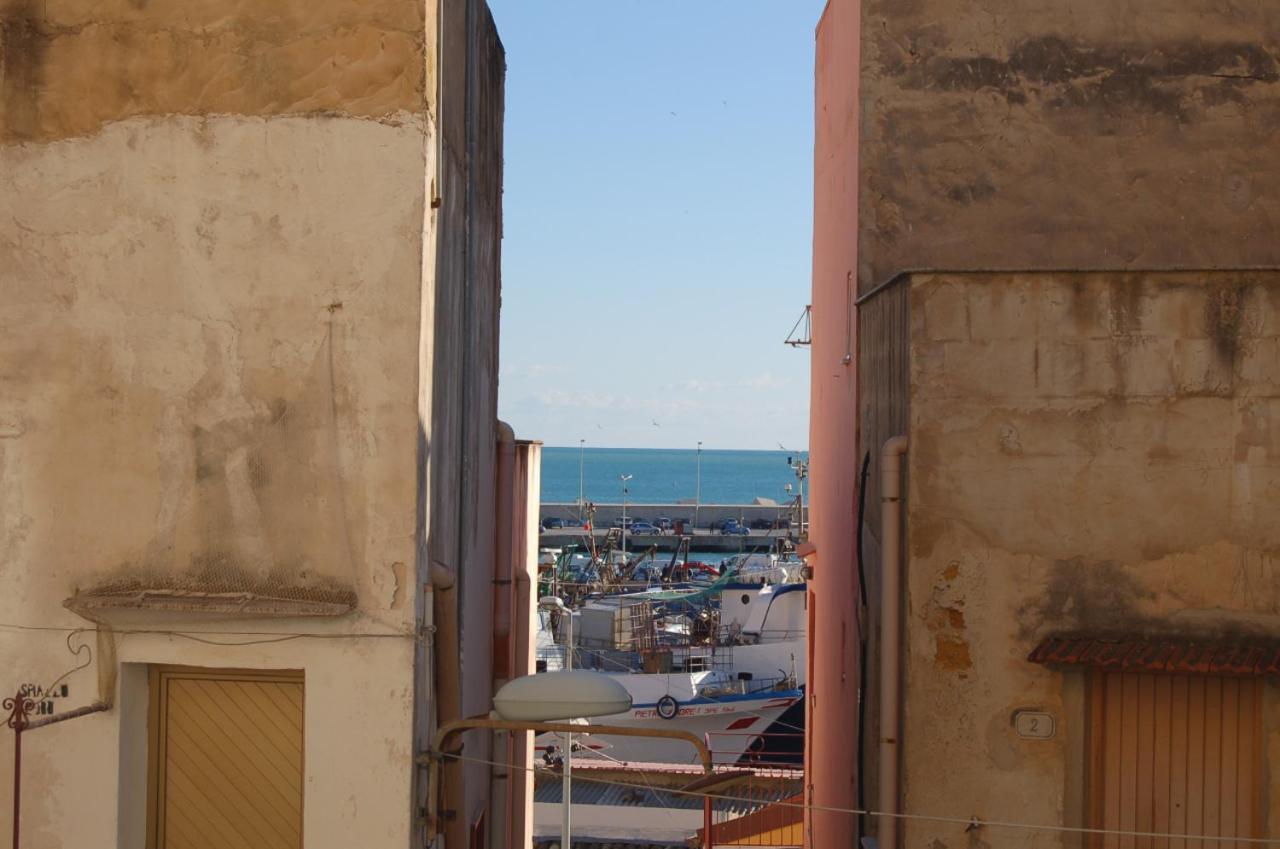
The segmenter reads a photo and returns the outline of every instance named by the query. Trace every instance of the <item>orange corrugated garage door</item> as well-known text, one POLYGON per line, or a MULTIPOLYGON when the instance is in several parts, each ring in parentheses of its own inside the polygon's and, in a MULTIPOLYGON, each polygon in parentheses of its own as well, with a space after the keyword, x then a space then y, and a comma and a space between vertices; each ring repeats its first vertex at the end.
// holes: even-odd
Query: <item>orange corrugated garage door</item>
POLYGON ((155 667, 151 672, 150 765, 148 847, 154 849, 296 849, 302 848, 303 772, 303 684, 302 673, 216 670, 195 668, 155 667))
MULTIPOLYGON (((1110 830, 1232 837, 1258 837, 1262 740, 1261 719, 1262 679, 1137 673, 1096 673, 1093 683, 1091 790, 1094 826, 1110 830)), ((1095 837, 1092 845, 1109 849, 1203 849, 1235 846, 1235 842, 1109 835, 1095 837)))

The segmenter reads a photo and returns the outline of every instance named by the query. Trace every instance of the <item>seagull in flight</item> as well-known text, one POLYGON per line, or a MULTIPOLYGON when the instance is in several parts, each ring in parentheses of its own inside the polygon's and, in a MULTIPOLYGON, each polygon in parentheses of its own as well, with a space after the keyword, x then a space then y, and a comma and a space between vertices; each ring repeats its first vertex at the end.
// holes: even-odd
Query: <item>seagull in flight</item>
POLYGON ((660 425, 656 420, 652 420, 652 423, 654 427, 660 427, 660 425))

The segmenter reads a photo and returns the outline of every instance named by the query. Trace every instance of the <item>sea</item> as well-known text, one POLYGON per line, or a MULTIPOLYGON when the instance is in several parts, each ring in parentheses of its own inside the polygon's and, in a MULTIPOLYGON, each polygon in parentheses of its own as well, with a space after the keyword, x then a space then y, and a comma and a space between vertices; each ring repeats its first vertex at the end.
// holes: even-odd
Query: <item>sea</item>
MULTIPOLYGON (((542 503, 575 503, 579 497, 580 467, 583 499, 600 503, 619 503, 625 487, 627 500, 634 503, 693 503, 698 487, 699 452, 695 449, 588 448, 547 446, 542 449, 541 494, 542 503)), ((768 498, 780 503, 794 496, 785 489, 789 483, 794 491, 798 479, 788 461, 807 460, 807 452, 703 449, 701 453, 700 498, 702 504, 747 504, 757 497, 768 498)))

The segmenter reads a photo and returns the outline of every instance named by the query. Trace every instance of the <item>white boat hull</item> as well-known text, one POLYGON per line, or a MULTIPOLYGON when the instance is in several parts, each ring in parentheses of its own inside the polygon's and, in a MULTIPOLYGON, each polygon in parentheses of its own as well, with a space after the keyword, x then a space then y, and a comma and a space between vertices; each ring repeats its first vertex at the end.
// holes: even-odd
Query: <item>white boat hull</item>
MULTIPOLYGON (((708 744, 715 763, 734 764, 784 712, 802 698, 801 691, 792 689, 717 696, 700 696, 686 699, 670 694, 675 702, 638 699, 629 712, 593 719, 591 723, 633 728, 688 731, 708 744)), ((596 753, 599 758, 628 762, 657 763, 699 763, 697 750, 685 740, 589 734, 589 724, 584 736, 575 735, 575 744, 581 756, 589 756, 584 750, 596 753)), ((626 685, 657 683, 635 680, 682 678, 687 676, 632 675, 616 677, 626 685)), ((535 747, 542 752, 563 745, 558 735, 546 734, 536 738, 535 747)))

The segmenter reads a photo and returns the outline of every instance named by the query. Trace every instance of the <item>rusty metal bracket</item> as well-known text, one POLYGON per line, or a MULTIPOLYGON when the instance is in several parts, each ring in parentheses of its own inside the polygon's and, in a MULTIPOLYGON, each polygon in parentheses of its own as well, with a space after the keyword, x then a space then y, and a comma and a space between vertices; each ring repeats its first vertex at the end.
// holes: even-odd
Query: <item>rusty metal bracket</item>
POLYGON ((14 730, 14 777, 13 784, 12 849, 20 849, 20 827, 19 823, 21 780, 21 741, 24 732, 83 716, 109 710, 109 705, 103 702, 97 702, 72 710, 32 720, 30 715, 35 706, 35 700, 25 695, 21 689, 14 696, 3 700, 3 709, 10 712, 5 725, 14 730))

